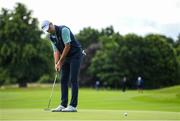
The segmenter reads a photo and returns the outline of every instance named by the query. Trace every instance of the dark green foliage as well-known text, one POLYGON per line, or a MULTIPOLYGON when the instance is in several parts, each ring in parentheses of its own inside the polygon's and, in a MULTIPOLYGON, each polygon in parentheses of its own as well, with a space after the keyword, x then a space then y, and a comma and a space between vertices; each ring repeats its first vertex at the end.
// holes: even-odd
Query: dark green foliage
POLYGON ((81 43, 83 48, 87 48, 90 44, 95 43, 97 43, 99 38, 99 34, 98 30, 93 29, 90 27, 86 27, 88 28, 85 28, 79 32, 76 36, 77 38, 81 43))
POLYGON ((25 87, 27 86, 27 82, 33 82, 39 79, 43 73, 52 73, 52 68, 49 66, 52 59, 50 59, 52 55, 48 54, 49 52, 50 54, 50 45, 42 39, 40 37, 42 33, 39 29, 38 27, 38 23, 37 19, 32 17, 32 15, 31 17, 32 11, 28 11, 24 5, 19 3, 17 3, 17 5, 14 10, 10 11, 11 10, 2 9, 0 16, 0 54, 0 84, 7 83, 18 83, 20 87, 25 87))
POLYGON ((179 83, 177 80, 178 63, 175 50, 172 45, 166 40, 164 36, 151 34, 143 38, 134 34, 129 34, 123 37, 115 33, 114 35, 102 37, 102 49, 98 51, 93 59, 92 63, 90 68, 91 72, 99 77, 102 82, 106 82, 113 87, 118 87, 123 76, 127 76, 128 80, 128 85, 131 87, 135 87, 136 81, 138 76, 141 76, 145 81, 145 88, 156 88, 160 87, 173 85, 179 83))

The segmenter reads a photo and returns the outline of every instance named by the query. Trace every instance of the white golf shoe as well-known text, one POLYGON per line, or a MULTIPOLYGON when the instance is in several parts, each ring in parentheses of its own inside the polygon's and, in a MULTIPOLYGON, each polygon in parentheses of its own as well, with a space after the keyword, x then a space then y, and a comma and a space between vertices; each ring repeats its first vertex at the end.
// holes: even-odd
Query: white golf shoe
POLYGON ((77 111, 76 107, 74 107, 70 105, 66 108, 62 109, 62 112, 77 112, 77 111))
POLYGON ((61 105, 60 104, 57 108, 50 110, 53 112, 62 112, 63 109, 65 109, 65 107, 61 105))

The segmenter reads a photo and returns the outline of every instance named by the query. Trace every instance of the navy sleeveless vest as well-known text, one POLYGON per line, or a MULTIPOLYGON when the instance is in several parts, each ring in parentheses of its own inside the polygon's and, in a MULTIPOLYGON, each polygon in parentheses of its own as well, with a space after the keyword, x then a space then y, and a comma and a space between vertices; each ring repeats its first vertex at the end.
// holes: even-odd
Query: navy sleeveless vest
MULTIPOLYGON (((62 31, 63 27, 65 27, 67 26, 62 25, 64 26, 56 26, 55 24, 55 28, 56 34, 55 36, 52 34, 51 33, 49 37, 50 39, 59 51, 62 55, 63 50, 65 46, 63 41, 62 38, 62 31)), ((70 50, 67 55, 67 57, 73 56, 75 54, 80 51, 81 51, 81 46, 79 42, 79 41, 76 40, 73 34, 69 28, 67 27, 69 29, 70 31, 70 36, 71 40, 70 44, 71 46, 70 50)))

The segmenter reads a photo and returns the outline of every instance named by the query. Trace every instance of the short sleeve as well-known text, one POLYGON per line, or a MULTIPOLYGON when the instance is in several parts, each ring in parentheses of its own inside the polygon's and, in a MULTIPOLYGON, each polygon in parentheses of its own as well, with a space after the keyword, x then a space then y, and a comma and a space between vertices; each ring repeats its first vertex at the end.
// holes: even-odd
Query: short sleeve
POLYGON ((64 27, 62 30, 62 37, 64 44, 70 43, 71 42, 70 31, 67 27, 64 27))

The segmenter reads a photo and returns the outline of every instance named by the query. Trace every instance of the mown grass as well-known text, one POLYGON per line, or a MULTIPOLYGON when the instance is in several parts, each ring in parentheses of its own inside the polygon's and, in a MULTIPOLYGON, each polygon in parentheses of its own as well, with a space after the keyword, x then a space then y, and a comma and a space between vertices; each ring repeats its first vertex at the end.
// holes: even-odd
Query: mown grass
MULTIPOLYGON (((51 86, 35 86, 24 89, 25 88, 20 89, 15 87, 7 87, 1 88, 0 93, 0 109, 1 115, 0 120, 43 120, 45 119, 50 120, 55 120, 59 119, 64 120, 180 120, 180 86, 176 86, 162 89, 158 90, 146 90, 142 93, 139 93, 135 90, 128 91, 124 93, 119 90, 101 90, 97 91, 93 89, 80 89, 79 94, 79 98, 78 113, 56 113, 46 112, 42 110, 47 107, 48 100, 50 95, 51 86), (128 116, 126 118, 123 114, 124 112, 128 112, 128 116)), ((60 92, 59 85, 56 85, 55 91, 53 97, 51 107, 56 107, 60 102, 60 92)))

